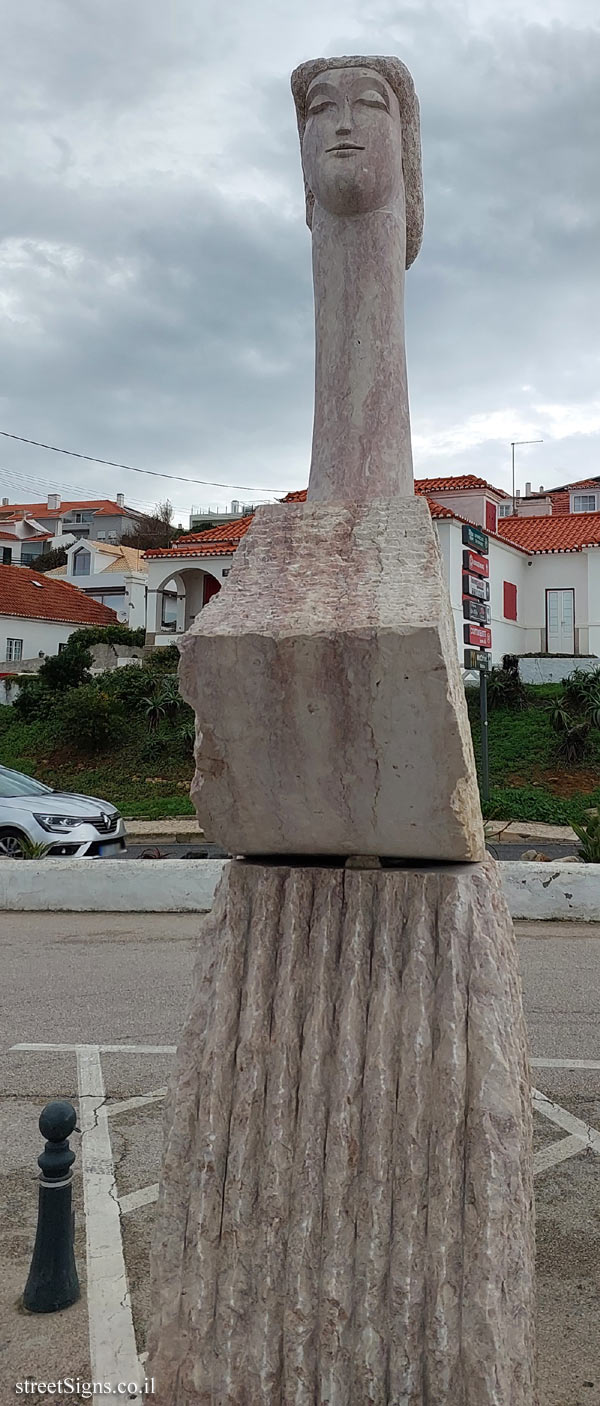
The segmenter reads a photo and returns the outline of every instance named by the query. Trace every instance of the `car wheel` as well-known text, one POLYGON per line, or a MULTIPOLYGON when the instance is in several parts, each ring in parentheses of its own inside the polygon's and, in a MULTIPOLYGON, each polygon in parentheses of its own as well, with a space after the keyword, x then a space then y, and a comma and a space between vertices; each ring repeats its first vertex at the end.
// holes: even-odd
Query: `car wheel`
POLYGON ((23 859, 25 853, 22 834, 15 830, 4 829, 0 831, 0 859, 23 859))

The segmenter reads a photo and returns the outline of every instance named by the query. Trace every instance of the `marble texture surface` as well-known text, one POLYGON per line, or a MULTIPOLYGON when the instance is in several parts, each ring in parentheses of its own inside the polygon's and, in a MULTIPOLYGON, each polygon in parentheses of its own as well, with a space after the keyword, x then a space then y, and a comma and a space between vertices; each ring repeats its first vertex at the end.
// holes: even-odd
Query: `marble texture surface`
POLYGON ((533 1406, 533 1253, 530 1094, 518 967, 512 925, 500 892, 496 864, 489 859, 484 865, 368 870, 233 863, 201 931, 193 994, 174 1075, 153 1261, 157 1310, 146 1371, 156 1379, 156 1406, 442 1406, 533 1406))
POLYGON ((426 502, 414 496, 404 500, 358 504, 293 504, 261 508, 237 552, 226 588, 200 613, 182 645, 181 690, 198 714, 197 770, 192 792, 203 831, 234 854, 367 855, 458 861, 483 858, 484 837, 465 697, 458 664, 454 627, 436 538, 426 502))

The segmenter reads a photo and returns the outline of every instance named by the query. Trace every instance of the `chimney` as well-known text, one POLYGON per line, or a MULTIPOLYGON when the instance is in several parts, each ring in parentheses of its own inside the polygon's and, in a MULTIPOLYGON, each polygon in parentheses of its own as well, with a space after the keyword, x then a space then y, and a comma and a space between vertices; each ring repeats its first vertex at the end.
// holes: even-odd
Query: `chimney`
POLYGON ((525 489, 525 495, 528 499, 531 495, 531 482, 526 482, 525 489))
POLYGON ((60 495, 56 494, 48 494, 47 501, 47 507, 49 511, 57 511, 60 509, 61 501, 60 495))
POLYGON ((521 494, 521 492, 520 488, 517 488, 516 491, 516 497, 519 498, 520 498, 521 494))
POLYGON ((2 506, 5 507, 9 505, 9 498, 7 497, 3 497, 2 500, 2 506))
POLYGON ((118 493, 116 501, 120 509, 124 508, 124 503, 125 501, 123 493, 118 493))
POLYGON ((539 487, 539 492, 542 493, 544 492, 544 487, 545 486, 541 485, 539 487))

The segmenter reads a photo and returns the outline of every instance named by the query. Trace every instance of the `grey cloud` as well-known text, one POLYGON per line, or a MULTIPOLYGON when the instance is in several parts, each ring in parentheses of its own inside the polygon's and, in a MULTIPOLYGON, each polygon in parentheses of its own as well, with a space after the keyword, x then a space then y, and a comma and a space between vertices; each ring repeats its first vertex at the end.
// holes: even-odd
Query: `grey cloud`
MULTIPOLYGON (((300 165, 288 74, 257 49, 248 54, 235 47, 237 8, 180 6, 176 29, 165 10, 135 0, 129 5, 39 5, 27 25, 39 30, 32 44, 14 5, 12 80, 0 103, 9 152, 2 204, 4 250, 21 252, 3 272, 8 310, 0 329, 2 427, 157 469, 277 488, 302 486, 308 469, 312 405, 312 305, 309 238, 303 223, 300 165), (156 112, 163 109, 185 132, 187 155, 171 166, 155 136, 156 112), (102 173, 86 163, 87 141, 105 130, 102 173), (202 113, 222 134, 209 159, 196 162, 207 142, 202 113), (120 138, 130 143, 128 171, 121 167, 120 138), (202 105, 202 81, 212 84, 210 101, 202 105), (14 159, 21 142, 28 162, 14 159)), ((586 401, 597 396, 598 256, 600 214, 597 173, 600 126, 600 34, 591 28, 492 21, 476 33, 464 26, 461 7, 430 2, 409 8, 351 3, 349 32, 329 35, 328 51, 398 51, 413 70, 422 102, 427 236, 407 284, 407 331, 413 422, 420 437, 502 409, 531 418, 533 403, 586 401)), ((483 471, 506 484, 507 446, 493 437, 479 446, 417 456, 418 472, 483 471)), ((596 463, 598 436, 582 433, 551 446, 545 461, 562 478, 588 473, 596 463)), ((64 482, 89 482, 90 491, 116 491, 124 476, 64 460, 64 482)), ((3 458, 15 472, 58 473, 40 452, 3 446, 3 458)), ((303 53, 289 52, 289 65, 325 48, 309 6, 303 53)), ((143 499, 166 496, 168 483, 130 479, 124 486, 143 499)), ((179 504, 232 495, 180 486, 173 494, 179 504)), ((261 43, 273 7, 255 0, 261 43)))

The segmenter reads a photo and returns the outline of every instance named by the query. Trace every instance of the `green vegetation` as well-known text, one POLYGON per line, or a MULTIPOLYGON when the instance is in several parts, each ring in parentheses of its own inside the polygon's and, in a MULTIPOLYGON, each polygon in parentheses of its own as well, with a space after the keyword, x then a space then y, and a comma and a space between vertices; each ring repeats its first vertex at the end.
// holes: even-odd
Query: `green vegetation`
MULTIPOLYGON (((193 771, 194 716, 179 694, 176 673, 179 656, 176 644, 149 654, 143 667, 133 665, 92 677, 90 646, 97 642, 143 643, 141 638, 120 625, 74 632, 62 654, 46 660, 36 677, 25 680, 13 706, 0 707, 0 762, 37 777, 57 789, 78 791, 114 802, 128 816, 142 819, 193 814, 188 792, 193 771)), ((577 670, 563 685, 528 686, 521 684, 513 660, 508 656, 502 669, 493 670, 489 678, 489 743, 491 794, 485 809, 487 817, 589 826, 586 811, 600 806, 600 668, 589 675, 577 670)), ((468 688, 467 700, 477 759, 480 754, 479 689, 468 688)), ((589 830, 588 847, 600 844, 600 838, 589 830)))
MULTIPOLYGON (((532 686, 519 684, 516 691, 510 687, 510 668, 491 671, 489 681, 490 697, 489 719, 490 799, 483 808, 487 817, 574 825, 584 820, 586 810, 600 804, 600 669, 587 673, 577 669, 563 685, 532 686)), ((479 689, 468 688, 467 697, 476 754, 480 757, 479 689)))
POLYGON ((35 677, 25 680, 15 705, 0 707, 0 761, 5 765, 35 776, 55 789, 94 795, 114 803, 129 817, 150 818, 193 814, 188 792, 193 771, 194 714, 179 696, 175 671, 180 654, 174 645, 151 654, 143 668, 136 664, 91 677, 89 647, 97 642, 143 644, 143 632, 129 632, 125 627, 110 626, 105 629, 75 631, 62 654, 47 659, 35 677))
POLYGON ((596 809, 593 814, 586 817, 585 821, 580 824, 574 822, 573 827, 581 843, 579 851, 581 858, 588 863, 600 863, 600 813, 596 809))

